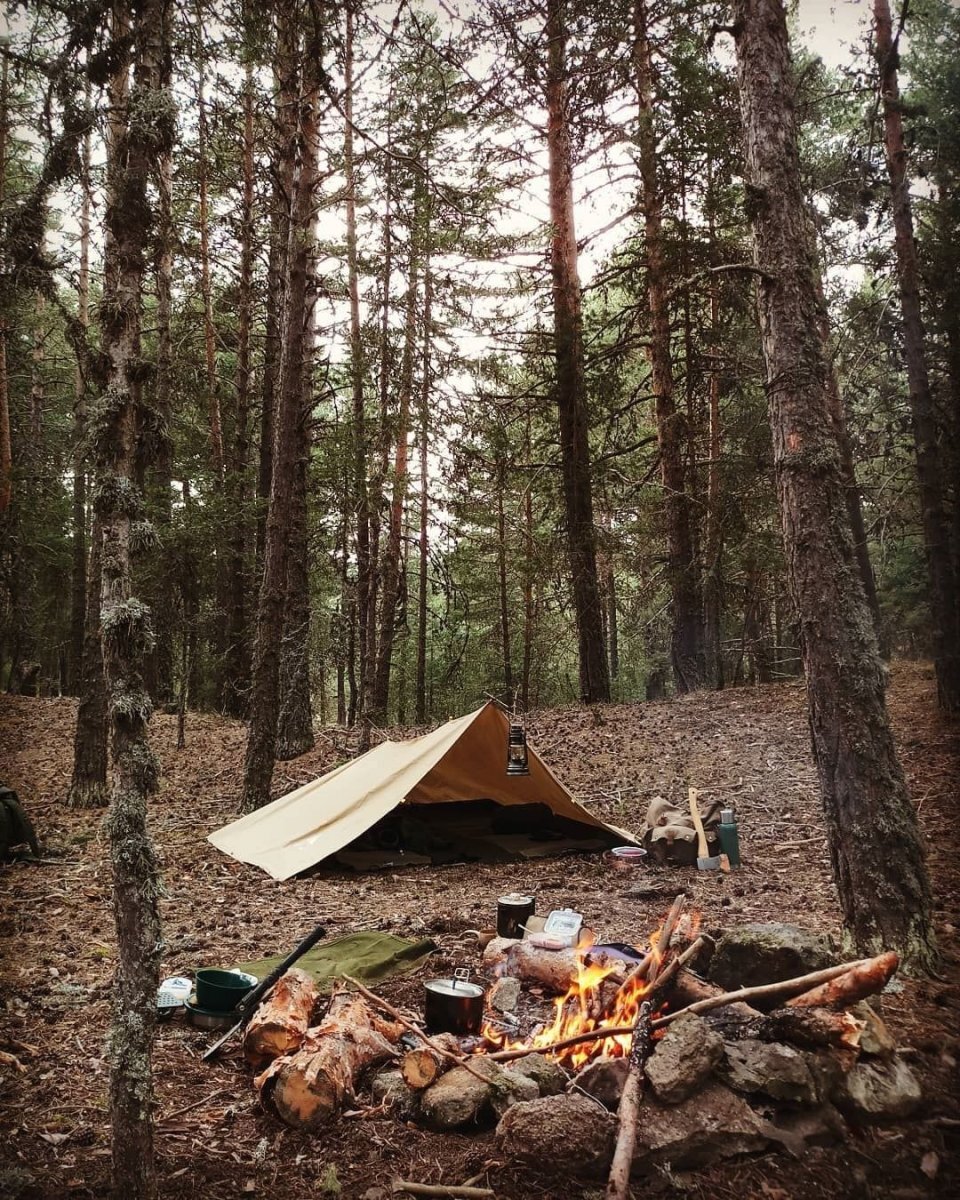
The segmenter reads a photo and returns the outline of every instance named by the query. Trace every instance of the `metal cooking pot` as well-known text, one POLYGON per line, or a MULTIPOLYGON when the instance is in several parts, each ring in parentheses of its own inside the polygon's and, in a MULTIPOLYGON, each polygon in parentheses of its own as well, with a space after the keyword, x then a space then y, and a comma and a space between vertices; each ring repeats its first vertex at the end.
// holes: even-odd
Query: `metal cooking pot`
POLYGON ((480 1033, 484 1006, 484 988, 469 981, 467 969, 458 969, 452 978, 438 979, 425 982, 425 998, 424 1002, 425 1024, 430 1032, 448 1032, 459 1035, 480 1033))

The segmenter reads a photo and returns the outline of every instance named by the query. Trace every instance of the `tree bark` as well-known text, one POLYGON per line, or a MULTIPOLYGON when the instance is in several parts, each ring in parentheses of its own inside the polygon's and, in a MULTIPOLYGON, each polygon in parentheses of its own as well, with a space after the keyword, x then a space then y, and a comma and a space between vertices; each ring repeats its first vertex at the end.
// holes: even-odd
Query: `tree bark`
POLYGON ((278 387, 283 347, 282 319, 285 306, 287 271, 286 265, 290 233, 290 211, 295 181, 300 80, 295 29, 291 23, 277 15, 274 63, 274 85, 277 97, 274 118, 276 133, 273 153, 271 229, 268 263, 261 418, 257 494, 259 502, 256 538, 256 558, 258 579, 262 582, 265 560, 266 529, 272 478, 278 387))
POLYGON ((702 598, 685 464, 688 422, 675 403, 669 308, 662 237, 662 201, 657 179, 653 71, 646 0, 636 0, 634 11, 634 54, 639 113, 637 137, 647 265, 647 291, 651 330, 649 355, 650 359, 667 532, 668 572, 672 612, 671 657, 677 693, 696 691, 704 681, 702 598))
MULTIPOLYGON (((128 99, 122 96, 128 65, 125 55, 119 62, 117 95, 126 100, 115 114, 117 125, 108 149, 106 223, 111 269, 106 275, 101 317, 102 343, 108 365, 105 389, 91 416, 95 437, 97 476, 96 508, 102 525, 101 624, 111 737, 113 779, 107 825, 113 876, 113 903, 118 945, 118 968, 114 986, 114 1017, 110 1037, 113 1182, 116 1194, 145 1200, 157 1194, 153 1145, 151 1052, 161 940, 157 866, 147 826, 146 796, 156 788, 158 769, 146 733, 151 706, 140 672, 152 637, 149 608, 132 593, 131 555, 139 536, 135 523, 142 518, 142 497, 136 482, 141 378, 140 329, 143 305, 144 252, 152 220, 147 193, 152 164, 170 143, 175 132, 172 96, 163 86, 162 69, 170 12, 168 0, 146 0, 133 12, 130 45, 134 66, 134 83, 128 99)), ((126 8, 115 7, 114 37, 124 32, 126 8)))
POLYGON ((413 368, 416 340, 416 308, 423 247, 429 244, 429 216, 425 216, 425 187, 422 177, 418 177, 415 187, 413 212, 411 222, 403 355, 401 363, 393 481, 387 540, 381 561, 382 595, 375 684, 370 699, 370 718, 376 723, 384 723, 387 718, 390 690, 390 678, 401 591, 403 587, 403 526, 408 477, 408 442, 413 381, 413 368))
POLYGON ((597 570, 582 319, 572 187, 572 154, 569 124, 568 77, 566 58, 566 0, 547 0, 545 33, 548 44, 546 92, 550 211, 553 232, 551 246, 557 398, 568 547, 578 639, 580 696, 587 704, 610 700, 610 678, 602 630, 602 607, 597 570))
MULTIPOLYGON (((74 424, 72 515, 72 554, 69 687, 71 694, 80 696, 83 667, 84 627, 86 604, 86 567, 87 563, 86 512, 86 455, 83 443, 86 420, 86 385, 83 363, 77 360, 74 373, 74 424)), ((89 261, 91 210, 91 134, 89 130, 84 136, 81 163, 80 259, 78 277, 78 319, 84 331, 89 327, 89 261)), ((90 85, 86 85, 85 100, 89 105, 90 85)))
POLYGON ((393 1056, 402 1027, 377 1014, 360 995, 344 992, 333 999, 327 1014, 319 1025, 310 1030, 297 1053, 277 1058, 254 1082, 263 1103, 286 1123, 298 1129, 316 1130, 336 1118, 348 1093, 352 1094, 362 1070, 393 1056))
POLYGON ((104 807, 108 801, 107 777, 108 757, 107 730, 107 700, 100 626, 101 558, 102 531, 99 518, 94 516, 91 529, 89 563, 85 571, 87 591, 84 614, 84 635, 79 686, 79 699, 75 731, 73 773, 66 799, 68 806, 78 808, 104 807))
POLYGON ((794 88, 782 0, 735 0, 736 51, 746 155, 746 191, 757 265, 766 272, 758 284, 761 334, 767 370, 767 395, 789 582, 800 624, 814 757, 818 770, 834 876, 848 934, 863 953, 897 949, 905 960, 928 967, 936 960, 929 884, 918 825, 894 746, 885 704, 883 669, 853 550, 840 457, 829 410, 828 371, 820 325, 815 263, 806 232, 798 156, 794 88))
MULTIPOLYGON (((290 146, 299 153, 299 168, 294 186, 287 252, 287 285, 284 311, 282 348, 270 494, 265 541, 263 577, 260 588, 256 642, 253 661, 249 732, 246 751, 241 812, 251 812, 269 802, 271 780, 275 761, 279 704, 279 666, 291 520, 297 465, 297 426, 302 417, 304 378, 304 345, 313 297, 308 295, 308 283, 313 250, 313 209, 318 173, 317 102, 321 67, 319 33, 314 22, 310 24, 311 37, 303 54, 303 88, 299 110, 299 136, 290 146)), ((296 21, 296 15, 285 10, 277 16, 280 27, 296 21)))
MULTIPOLYGON (((174 701, 174 639, 177 603, 177 569, 171 540, 173 513, 171 490, 173 474, 173 370, 172 299, 174 256, 173 192, 173 163, 172 146, 159 155, 156 168, 157 222, 154 264, 156 287, 157 359, 154 404, 161 429, 155 467, 152 473, 161 555, 155 593, 154 617, 155 643, 147 661, 146 675, 151 694, 160 705, 168 705, 174 701)), ((170 87, 172 73, 171 53, 166 47, 163 75, 164 87, 170 87)))
POLYGON ((429 497, 428 457, 429 441, 429 411, 432 384, 431 367, 431 329, 433 282, 428 245, 426 254, 423 319, 424 324, 420 405, 420 501, 418 595, 415 696, 416 722, 423 725, 427 718, 427 641, 429 544, 428 531, 429 497))
MULTIPOLYGON (((294 758, 312 748, 314 743, 310 682, 310 600, 307 479, 310 441, 309 434, 310 352, 304 351, 304 393, 298 425, 295 475, 290 504, 290 527, 280 662, 279 715, 277 734, 277 757, 282 760, 294 758)), ((312 343, 312 335, 308 332, 305 342, 312 343)))
POLYGON ((249 684, 250 662, 247 623, 247 595, 250 582, 250 573, 247 558, 247 515, 249 500, 247 481, 249 446, 248 428, 252 379, 251 338, 253 307, 254 227, 254 68, 252 52, 248 47, 246 55, 243 100, 244 122, 242 153, 241 257, 238 296, 237 359, 235 381, 235 420, 232 468, 227 480, 232 503, 232 520, 228 551, 228 584, 222 706, 227 715, 242 717, 245 713, 249 684))
POLYGON ((504 499, 506 488, 506 463, 503 457, 499 455, 496 466, 497 557, 501 644, 503 663, 504 700, 508 706, 513 707, 514 684, 512 666, 511 633, 509 603, 507 559, 507 535, 504 499))
POLYGON ((888 0, 874 0, 877 57, 880 73, 880 91, 883 104, 886 159, 890 178, 891 202, 903 326, 903 345, 916 455, 924 538, 930 587, 930 604, 934 628, 934 657, 940 707, 948 712, 960 713, 960 605, 952 552, 950 526, 944 509, 945 489, 935 409, 928 375, 920 301, 919 276, 898 83, 897 58, 888 0))
MULTIPOLYGON (((0 516, 9 509, 12 493, 12 451, 7 360, 7 321, 4 315, 0 313, 0 516)), ((9 95, 9 67, 8 56, 4 52, 0 66, 0 204, 4 202, 6 189, 7 147, 9 128, 8 101, 9 95)))
POLYGON ((367 458, 364 386, 364 365, 359 297, 359 275, 356 206, 356 175, 353 126, 354 10, 352 0, 346 8, 346 30, 344 56, 344 157, 348 282, 350 309, 350 364, 352 399, 354 471, 353 480, 356 533, 357 685, 356 716, 362 716, 366 705, 366 684, 369 677, 369 659, 372 655, 370 624, 371 567, 370 522, 370 502, 367 475, 367 458))

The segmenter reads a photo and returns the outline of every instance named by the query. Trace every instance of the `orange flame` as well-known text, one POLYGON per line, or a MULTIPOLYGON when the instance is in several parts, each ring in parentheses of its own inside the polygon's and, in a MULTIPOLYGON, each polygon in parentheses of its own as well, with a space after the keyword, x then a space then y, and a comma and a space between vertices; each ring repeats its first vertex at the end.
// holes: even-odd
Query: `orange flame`
MULTIPOLYGON (((566 993, 554 1001, 555 1011, 553 1021, 526 1040, 509 1040, 498 1026, 488 1022, 483 1027, 484 1038, 499 1049, 545 1049, 564 1039, 592 1032, 600 1026, 631 1026, 636 1022, 642 1002, 649 988, 646 978, 635 978, 631 970, 617 990, 612 975, 622 975, 624 965, 620 960, 588 961, 589 949, 581 948, 577 976, 566 993)), ((630 1033, 596 1038, 557 1051, 555 1056, 576 1070, 598 1055, 621 1057, 629 1053, 631 1041, 630 1033)), ((658 930, 651 938, 651 966, 658 968, 663 956, 659 944, 662 931, 658 930)), ((684 940, 695 938, 700 916, 692 916, 685 924, 682 934, 684 940)), ((645 976, 657 973, 648 969, 645 976)))

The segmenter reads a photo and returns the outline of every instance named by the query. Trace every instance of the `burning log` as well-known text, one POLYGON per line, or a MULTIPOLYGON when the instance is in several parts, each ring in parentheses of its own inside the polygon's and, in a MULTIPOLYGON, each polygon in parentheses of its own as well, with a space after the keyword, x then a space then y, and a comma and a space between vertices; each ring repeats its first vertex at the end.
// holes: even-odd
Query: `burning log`
MULTIPOLYGON (((579 975, 584 956, 575 949, 552 950, 539 946, 530 941, 519 941, 497 937, 489 943, 483 954, 483 965, 488 969, 495 969, 507 975, 547 988, 554 994, 561 995, 568 991, 579 975)), ((617 984, 623 983, 623 972, 615 971, 610 978, 617 984)))
POLYGON ((317 1129, 330 1121, 340 1110, 345 1098, 353 1093, 355 1082, 365 1068, 396 1054, 395 1044, 401 1033, 400 1025, 378 1016, 360 995, 342 993, 334 998, 324 1019, 318 1026, 308 1031, 299 1049, 295 1053, 278 1058, 254 1081, 262 1103, 292 1127, 308 1130, 317 1129))
POLYGON ((407 1085, 417 1091, 427 1088, 439 1078, 445 1071, 458 1064, 462 1056, 458 1040, 450 1033, 441 1033, 432 1039, 433 1045, 426 1045, 407 1051, 400 1061, 400 1072, 407 1085))
POLYGON ((866 1023, 847 1011, 835 1011, 821 1007, 795 1007, 785 1006, 776 1010, 763 1020, 762 1033, 775 1039, 788 1041, 811 1048, 832 1047, 858 1049, 866 1023))
POLYGON ((883 990, 899 966, 899 957, 894 951, 854 965, 844 973, 787 1001, 786 1007, 809 1008, 817 1007, 830 1008, 845 1008, 883 990))
POLYGON ((311 975, 297 968, 291 968, 279 980, 253 1015, 245 1032, 243 1045, 245 1057, 254 1067, 261 1068, 280 1056, 292 1053, 300 1046, 307 1032, 320 992, 311 975))

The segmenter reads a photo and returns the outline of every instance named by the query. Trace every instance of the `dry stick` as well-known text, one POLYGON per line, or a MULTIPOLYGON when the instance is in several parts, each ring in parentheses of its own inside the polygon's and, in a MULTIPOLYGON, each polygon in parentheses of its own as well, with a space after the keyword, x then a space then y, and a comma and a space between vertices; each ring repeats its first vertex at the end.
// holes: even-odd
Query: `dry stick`
POLYGON ((447 1050, 433 1040, 418 1026, 400 1013, 393 1005, 368 989, 355 978, 345 975, 343 977, 366 998, 379 1007, 410 1032, 419 1038, 429 1047, 444 1058, 464 1067, 469 1073, 486 1085, 490 1085, 490 1079, 472 1068, 463 1057, 447 1050))
POLYGON ((827 982, 871 961, 866 958, 772 984, 747 987, 700 1000, 654 1021, 653 1028, 658 1029, 668 1024, 684 1014, 705 1012, 743 1000, 774 998, 791 993, 799 994, 819 984, 827 982))
POLYGON ((173 1111, 158 1118, 158 1125, 166 1122, 204 1105, 221 1095, 227 1089, 221 1088, 204 1098, 173 1111))
POLYGON ((637 981, 646 979, 654 963, 662 960, 668 949, 686 898, 684 893, 676 896, 662 926, 656 949, 648 952, 643 958, 625 977, 618 990, 619 991, 637 981))
POLYGON ((391 1191, 395 1194, 407 1193, 413 1195, 427 1197, 442 1197, 461 1198, 461 1200, 486 1200, 495 1196, 494 1190, 487 1188, 464 1185, 458 1186, 434 1185, 421 1184, 395 1179, 392 1183, 391 1191))
POLYGON ((639 1110, 643 1095, 643 1087, 645 1075, 644 1066, 652 1050, 651 1001, 644 1000, 633 1032, 628 1071, 618 1109, 618 1134, 608 1179, 606 1194, 607 1200, 626 1200, 639 1119, 639 1110))
MULTIPOLYGON (((648 972, 648 989, 644 997, 632 1034, 628 1070, 618 1109, 618 1125, 616 1142, 609 1174, 606 1194, 607 1200, 626 1200, 644 1089, 645 1065, 652 1051, 652 1028, 653 998, 679 970, 681 956, 677 956, 670 968, 664 969, 664 957, 669 951, 671 940, 686 897, 681 893, 676 899, 663 926, 657 947, 658 953, 648 972)), ((690 948, 688 959, 695 956, 705 944, 699 937, 690 948)))

